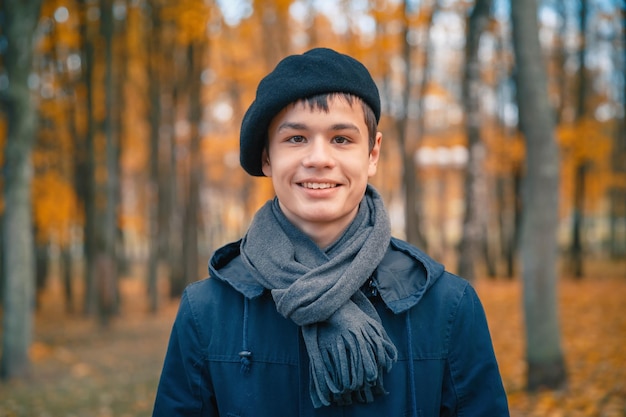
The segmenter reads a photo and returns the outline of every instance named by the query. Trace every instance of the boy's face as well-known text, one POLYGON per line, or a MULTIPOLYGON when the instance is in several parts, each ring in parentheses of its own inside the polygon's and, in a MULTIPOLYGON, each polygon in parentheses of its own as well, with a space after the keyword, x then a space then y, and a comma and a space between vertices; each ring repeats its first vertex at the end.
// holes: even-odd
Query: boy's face
POLYGON ((382 136, 378 131, 373 149, 369 151, 368 132, 362 107, 359 103, 350 104, 341 97, 329 98, 329 111, 314 109, 302 101, 289 105, 273 118, 268 131, 268 151, 263 153, 263 173, 271 179, 282 210, 288 219, 322 247, 328 245, 341 234, 354 218, 370 177, 376 173, 382 136))

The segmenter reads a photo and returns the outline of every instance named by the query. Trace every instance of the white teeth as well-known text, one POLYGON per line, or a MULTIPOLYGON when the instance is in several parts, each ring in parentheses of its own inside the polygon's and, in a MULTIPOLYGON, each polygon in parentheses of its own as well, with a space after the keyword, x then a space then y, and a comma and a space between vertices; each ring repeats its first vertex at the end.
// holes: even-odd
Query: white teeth
POLYGON ((333 188, 337 185, 336 184, 324 183, 319 183, 305 182, 307 183, 302 183, 303 188, 316 189, 324 189, 333 188))

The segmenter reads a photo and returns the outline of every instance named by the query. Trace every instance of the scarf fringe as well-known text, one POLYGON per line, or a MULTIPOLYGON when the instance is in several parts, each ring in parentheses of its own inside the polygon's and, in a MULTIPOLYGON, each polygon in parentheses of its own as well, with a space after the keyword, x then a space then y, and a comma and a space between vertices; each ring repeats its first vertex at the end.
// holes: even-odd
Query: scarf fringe
MULTIPOLYGON (((365 324, 357 327, 353 326, 349 329, 338 333, 330 329, 332 323, 314 326, 303 331, 310 358, 310 392, 313 405, 317 408, 331 404, 348 405, 354 402, 364 403, 373 402, 375 395, 386 394, 383 382, 383 374, 389 371, 397 358, 397 351, 381 324, 370 316, 363 321, 365 324)), ((348 308, 340 316, 356 313, 348 308)))

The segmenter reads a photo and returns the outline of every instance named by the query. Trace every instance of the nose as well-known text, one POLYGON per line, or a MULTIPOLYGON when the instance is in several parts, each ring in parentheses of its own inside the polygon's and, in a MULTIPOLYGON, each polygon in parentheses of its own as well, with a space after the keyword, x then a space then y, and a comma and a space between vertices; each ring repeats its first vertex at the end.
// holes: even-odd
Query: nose
POLYGON ((304 158, 303 163, 306 167, 319 168, 327 168, 335 166, 335 160, 331 143, 323 138, 316 138, 311 140, 306 157, 304 158))

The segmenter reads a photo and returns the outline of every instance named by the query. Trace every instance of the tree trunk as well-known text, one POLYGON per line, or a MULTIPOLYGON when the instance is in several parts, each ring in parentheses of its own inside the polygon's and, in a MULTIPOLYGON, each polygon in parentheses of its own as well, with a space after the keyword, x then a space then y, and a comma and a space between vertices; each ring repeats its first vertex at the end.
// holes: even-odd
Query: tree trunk
POLYGON ((2 239, 4 243, 4 286, 2 356, 0 363, 0 379, 24 378, 30 373, 31 365, 27 351, 32 343, 33 323, 35 265, 31 205, 31 192, 32 170, 31 153, 35 138, 37 120, 35 109, 31 101, 28 78, 32 68, 33 48, 33 37, 39 16, 41 0, 4 0, 1 4, 3 16, 3 33, 7 42, 4 63, 9 83, 2 100, 7 115, 8 131, 4 154, 4 223, 2 239))
MULTIPOLYGON (((515 161, 505 173, 499 175, 497 181, 497 191, 499 204, 498 209, 500 217, 500 242, 502 250, 501 256, 504 260, 507 279, 513 279, 515 275, 515 263, 519 241, 520 219, 520 192, 521 164, 515 161)), ((504 85, 509 84, 512 76, 508 68, 509 62, 507 47, 508 40, 505 34, 501 33, 497 37, 497 44, 496 48, 498 56, 497 70, 499 83, 504 85)), ((498 116, 501 134, 505 141, 512 141, 515 136, 507 122, 506 107, 509 99, 502 86, 498 86, 498 116)))
POLYGON ((576 167, 574 178, 574 202, 573 213, 572 236, 570 255, 570 261, 573 275, 577 279, 582 279, 584 272, 582 230, 584 218, 583 212, 585 196, 585 190, 586 174, 588 166, 585 162, 579 162, 576 167))
POLYGON ((61 259, 63 279, 64 296, 65 306, 65 310, 68 314, 72 314, 74 312, 73 303, 73 262, 71 254, 70 244, 69 244, 61 249, 61 259))
MULTIPOLYGON (((112 155, 112 161, 115 168, 115 177, 112 192, 115 197, 113 207, 115 219, 113 243, 116 267, 116 301, 115 310, 116 314, 120 312, 121 303, 120 278, 130 272, 130 260, 124 247, 125 234, 122 222, 118 220, 118 213, 121 213, 122 191, 122 170, 121 165, 123 146, 122 140, 125 130, 123 120, 129 103, 125 98, 126 82, 131 76, 129 68, 129 53, 127 28, 129 23, 126 19, 119 19, 112 17, 114 23, 113 44, 114 48, 113 56, 117 58, 113 63, 113 92, 112 113, 114 137, 112 155)), ((116 2, 114 1, 112 6, 114 10, 116 2)))
POLYGON ((84 216, 83 237, 84 267, 84 276, 85 288, 83 296, 83 313, 88 316, 96 312, 95 299, 95 291, 94 264, 96 253, 96 221, 97 217, 95 203, 95 186, 94 179, 96 162, 94 156, 95 139, 94 100, 94 85, 93 78, 95 59, 95 36, 87 21, 87 10, 90 6, 86 0, 80 0, 81 16, 80 30, 82 41, 83 71, 82 76, 86 95, 85 99, 86 125, 85 138, 76 141, 78 159, 76 170, 77 195, 82 196, 84 216))
MULTIPOLYGON (((183 248, 185 260, 185 270, 186 284, 197 280, 199 271, 198 234, 198 216, 200 204, 199 196, 202 172, 200 141, 202 112, 201 88, 191 88, 189 92, 190 106, 190 123, 192 127, 189 148, 189 176, 187 200, 184 224, 184 239, 183 248)), ((190 80, 200 80, 203 64, 204 49, 203 44, 196 42, 190 46, 189 56, 190 60, 190 80)))
MULTIPOLYGON (((584 222, 584 205, 585 201, 584 184, 587 167, 587 162, 583 156, 582 160, 577 160, 574 173, 575 188, 573 206, 573 217, 571 233, 570 261, 573 269, 574 278, 581 279, 583 275, 583 260, 584 254, 582 236, 582 230, 584 222)), ((580 122, 584 119, 586 111, 585 107, 587 95, 586 52, 586 43, 587 9, 588 9, 587 0, 581 0, 580 5, 580 10, 579 29, 581 42, 578 53, 579 58, 578 81, 578 85, 576 107, 576 121, 580 122)))
POLYGON ((555 64, 558 71, 554 81, 557 86, 558 96, 558 101, 555 113, 555 121, 557 125, 563 120, 568 103, 568 76, 565 67, 568 57, 566 41, 568 28, 567 27, 568 15, 565 2, 561 1, 555 4, 555 9, 559 15, 560 19, 560 23, 558 33, 557 49, 555 53, 555 64))
POLYGON ((187 70, 189 64, 186 50, 170 40, 168 46, 172 43, 175 47, 166 49, 171 53, 172 64, 168 69, 168 77, 172 80, 171 101, 171 110, 164 113, 164 124, 170 126, 171 134, 169 144, 169 155, 168 167, 170 175, 167 180, 169 184, 168 189, 170 193, 169 200, 170 215, 168 222, 167 260, 169 276, 169 298, 175 298, 181 295, 185 287, 183 260, 182 237, 180 232, 183 228, 183 212, 186 196, 184 195, 186 178, 181 172, 178 155, 184 153, 174 135, 174 128, 176 121, 175 115, 179 113, 185 105, 184 101, 186 96, 188 76, 187 70))
POLYGON ((4 213, 0 213, 0 238, 0 255, 0 310, 3 309, 4 298, 5 286, 5 279, 6 273, 4 259, 5 244, 4 233, 4 213))
POLYGON ((524 307, 527 343, 526 354, 528 369, 527 389, 533 391, 542 388, 561 388, 566 380, 565 364, 561 348, 556 291, 557 273, 556 269, 558 249, 557 236, 559 197, 559 161, 558 150, 554 134, 554 115, 547 94, 546 73, 538 37, 537 5, 535 0, 520 0, 511 3, 514 48, 517 67, 517 97, 520 119, 520 126, 526 141, 525 180, 524 184, 521 247, 524 289, 524 307))
MULTIPOLYGON (((626 187, 615 185, 610 192, 610 249, 611 257, 615 259, 619 259, 626 256, 626 225, 621 219, 626 218, 626 187)), ((626 118, 622 117, 617 123, 613 138, 612 166, 615 174, 625 176, 626 174, 626 118)), ((622 65, 617 69, 623 74, 626 70, 626 29, 626 8, 621 9, 622 34, 621 43, 622 47, 621 51, 622 55, 622 60, 616 59, 622 65)), ((622 83, 622 97, 626 97, 626 83, 622 83)))
POLYGON ((160 42, 161 32, 160 8, 158 2, 151 1, 151 35, 148 41, 148 59, 150 106, 150 152, 149 173, 150 177, 148 218, 149 236, 148 248, 149 248, 147 271, 148 294, 150 311, 155 313, 158 309, 158 276, 159 256, 161 252, 159 245, 159 240, 161 212, 163 208, 161 194, 159 169, 162 167, 159 148, 160 134, 160 121, 161 109, 160 100, 161 92, 160 73, 161 63, 160 59, 161 53, 161 46, 160 42))
POLYGON ((462 237, 459 246, 459 253, 458 274, 471 281, 475 279, 475 260, 479 258, 479 249, 483 239, 483 245, 487 246, 486 237, 483 233, 483 225, 479 215, 479 207, 485 204, 484 197, 480 191, 485 185, 483 162, 485 153, 485 148, 481 138, 481 122, 480 89, 481 81, 478 51, 480 43, 480 37, 489 23, 491 0, 477 0, 469 18, 466 40, 465 59, 465 72, 463 82, 463 101, 465 109, 465 128, 467 133, 469 156, 465 172, 464 188, 465 192, 465 208, 462 237))
POLYGON ((494 255, 494 249, 492 248, 488 225, 486 221, 481 221, 482 227, 482 251, 483 257, 485 264, 485 273, 488 278, 492 279, 496 278, 497 274, 497 255, 494 255))
POLYGON ((174 31, 171 27, 172 23, 167 21, 161 21, 162 31, 161 53, 165 60, 173 65, 163 65, 160 69, 162 79, 170 81, 162 83, 160 92, 161 100, 161 130, 159 148, 160 159, 158 173, 158 214, 159 234, 158 238, 159 258, 163 260, 170 274, 180 263, 175 251, 176 241, 180 239, 180 235, 175 235, 176 225, 177 205, 177 172, 175 131, 174 127, 176 120, 177 96, 181 78, 178 70, 180 66, 177 59, 178 45, 170 34, 174 31))
POLYGON ((506 276, 511 280, 515 275, 515 261, 517 250, 519 246, 521 230, 521 189, 522 175, 518 166, 513 169, 511 181, 512 185, 513 210, 511 227, 505 247, 506 247, 506 253, 505 257, 506 261, 506 276))
MULTIPOLYGON (((404 75, 404 88, 401 100, 402 112, 396 122, 400 152, 402 156, 402 176, 405 200, 405 236, 407 241, 427 251, 427 241, 421 226, 422 212, 420 208, 420 185, 417 177, 418 173, 415 166, 414 155, 419 143, 419 139, 409 140, 408 128, 409 120, 409 110, 413 85, 411 74, 413 66, 412 49, 408 39, 409 35, 408 16, 410 6, 408 0, 404 1, 404 27, 402 32, 403 60, 405 64, 404 75)), ((424 74, 428 72, 428 47, 425 47, 424 74)), ((418 119, 424 116, 420 106, 420 114, 414 115, 418 119)), ((432 22, 432 13, 426 32, 430 32, 430 22, 432 22)), ((421 87, 425 85, 426 74, 421 87)), ((423 135, 423 132, 418 132, 418 135, 423 135)))
POLYGON ((114 120, 113 111, 114 107, 113 58, 112 48, 113 40, 113 27, 112 4, 111 0, 101 0, 101 23, 100 30, 104 45, 104 62, 105 118, 103 122, 103 130, 105 142, 104 161, 99 163, 105 169, 106 178, 102 184, 96 176, 96 191, 102 197, 97 200, 105 203, 101 205, 97 205, 100 221, 97 228, 97 255, 93 265, 97 284, 97 297, 98 317, 100 324, 107 325, 116 309, 117 301, 117 258, 116 254, 118 185, 117 141, 114 135, 114 120))
MULTIPOLYGON (((610 251, 612 258, 617 259, 626 256, 626 225, 620 219, 626 217, 626 187, 615 186, 611 191, 610 204, 611 205, 610 214, 611 233, 610 234, 610 251)), ((626 118, 622 117, 615 130, 613 151, 612 156, 612 161, 613 171, 622 175, 626 175, 626 118)), ((622 36, 621 42, 622 48, 621 53, 622 53, 621 66, 618 70, 622 72, 626 71, 626 48, 622 46, 626 45, 626 8, 621 8, 622 36)), ((626 83, 623 83, 622 97, 626 97, 626 83)))
POLYGON ((40 297, 47 284, 49 269, 49 265, 50 259, 48 253, 48 245, 36 241, 36 230, 34 233, 35 238, 34 247, 33 247, 35 255, 35 307, 38 311, 41 305, 40 301, 40 297))

